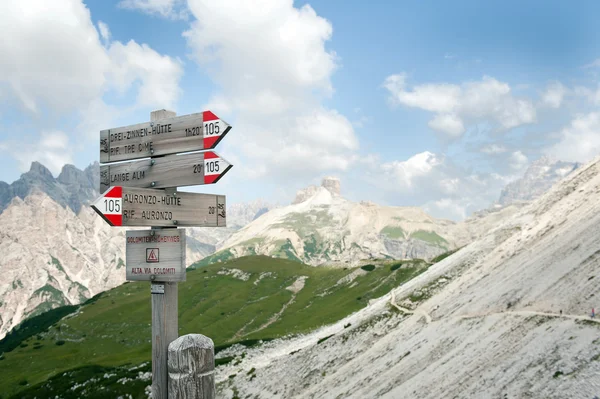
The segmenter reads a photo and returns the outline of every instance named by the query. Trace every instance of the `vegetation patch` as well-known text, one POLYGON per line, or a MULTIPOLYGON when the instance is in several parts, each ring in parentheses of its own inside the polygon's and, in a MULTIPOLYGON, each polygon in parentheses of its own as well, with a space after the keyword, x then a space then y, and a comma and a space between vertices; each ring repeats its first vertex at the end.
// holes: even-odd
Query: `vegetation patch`
POLYGON ((422 230, 418 230, 411 233, 409 238, 420 240, 437 246, 444 247, 448 244, 447 240, 437 234, 438 233, 422 230))
POLYGON ((331 335, 321 338, 317 341, 317 345, 323 342, 324 342, 336 334, 331 334, 331 335))
POLYGON ((25 389, 9 398, 13 399, 47 399, 59 397, 63 399, 73 399, 86 398, 95 399, 125 397, 134 398, 146 398, 145 390, 147 386, 151 384, 151 363, 147 363, 137 366, 106 367, 94 365, 73 369, 60 373, 41 383, 27 387, 28 381, 23 379, 18 382, 18 386, 25 389))
MULTIPOLYGON (((179 284, 179 335, 200 333, 213 338, 216 354, 236 344, 245 347, 251 347, 276 338, 309 332, 317 328, 340 320, 365 306, 370 299, 379 297, 428 268, 424 261, 402 262, 407 266, 389 273, 390 261, 370 262, 377 267, 369 273, 362 272, 349 284, 336 284, 343 278, 361 269, 353 268, 313 267, 294 261, 263 256, 250 256, 205 266, 200 270, 188 270, 186 281, 179 284), (237 269, 254 277, 246 281, 217 274, 223 268, 237 269), (307 276, 304 288, 295 294, 285 289, 301 276, 307 276), (253 284, 257 277, 264 273, 271 273, 259 283, 253 284)), ((91 373, 95 367, 112 368, 149 361, 151 357, 151 314, 148 288, 146 282, 129 282, 92 298, 79 306, 61 307, 25 321, 0 342, 0 353, 5 353, 2 363, 3 377, 0 381, 0 392, 18 397, 21 393, 47 381, 49 375, 59 376, 70 370, 88 367, 86 373, 91 373), (26 375, 30 386, 24 387, 17 384, 26 375), (22 343, 28 343, 27 347, 14 350, 22 343), (36 340, 44 345, 33 345, 36 340), (62 340, 65 345, 55 345, 62 340)), ((97 397, 117 397, 126 393, 136 397, 141 390, 120 390, 118 395, 98 393, 97 397)), ((222 364, 234 364, 239 358, 228 356, 216 361, 222 364)), ((89 388, 84 395, 77 389, 72 397, 95 397, 89 388)), ((88 379, 101 377, 88 375, 88 379)))
POLYGON ((366 271, 370 272, 374 270, 375 270, 376 266, 371 264, 369 264, 367 265, 361 266, 361 269, 366 271))
POLYGON ((406 238, 406 234, 401 227, 397 226, 385 226, 379 233, 391 239, 402 239, 406 238))

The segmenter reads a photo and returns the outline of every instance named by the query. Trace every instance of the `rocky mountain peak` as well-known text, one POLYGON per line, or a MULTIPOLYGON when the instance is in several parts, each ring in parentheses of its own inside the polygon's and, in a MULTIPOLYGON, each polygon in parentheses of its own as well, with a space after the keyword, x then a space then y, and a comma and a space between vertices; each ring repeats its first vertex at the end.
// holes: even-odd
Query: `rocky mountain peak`
POLYGON ((27 175, 32 175, 37 177, 41 177, 44 180, 53 180, 54 178, 50 170, 40 163, 36 161, 34 161, 31 165, 30 169, 27 175))
POLYGON ((340 179, 336 177, 327 177, 323 178, 321 186, 325 188, 329 191, 334 195, 340 195, 341 189, 340 191, 341 186, 340 179))
POLYGON ((547 156, 543 156, 531 164, 526 171, 523 177, 507 185, 502 191, 498 203, 503 206, 524 201, 530 201, 537 198, 548 190, 552 185, 572 172, 581 166, 581 163, 564 162, 547 156))
POLYGON ((336 177, 326 177, 322 179, 321 186, 319 187, 312 185, 298 191, 292 205, 301 203, 312 197, 319 192, 320 187, 324 188, 335 196, 339 196, 341 191, 341 186, 340 179, 336 177))

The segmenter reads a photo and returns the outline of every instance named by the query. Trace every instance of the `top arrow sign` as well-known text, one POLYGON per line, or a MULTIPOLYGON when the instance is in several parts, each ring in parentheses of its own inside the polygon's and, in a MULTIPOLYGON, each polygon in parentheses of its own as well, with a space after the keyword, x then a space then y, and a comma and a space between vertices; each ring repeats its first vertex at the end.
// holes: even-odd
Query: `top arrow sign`
POLYGON ((209 110, 199 113, 169 118, 122 127, 100 131, 100 163, 106 163, 136 159, 154 156, 209 149, 215 148, 232 127, 209 110))

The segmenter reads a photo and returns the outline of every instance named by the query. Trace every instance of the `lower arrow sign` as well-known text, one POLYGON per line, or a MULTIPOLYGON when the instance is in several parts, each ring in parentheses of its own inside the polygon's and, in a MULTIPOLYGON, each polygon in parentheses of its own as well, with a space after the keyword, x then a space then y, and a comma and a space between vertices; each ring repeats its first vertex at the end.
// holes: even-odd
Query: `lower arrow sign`
POLYGON ((108 223, 112 226, 184 226, 207 227, 226 227, 226 197, 221 195, 180 192, 167 194, 165 190, 116 186, 110 188, 90 206, 108 223))

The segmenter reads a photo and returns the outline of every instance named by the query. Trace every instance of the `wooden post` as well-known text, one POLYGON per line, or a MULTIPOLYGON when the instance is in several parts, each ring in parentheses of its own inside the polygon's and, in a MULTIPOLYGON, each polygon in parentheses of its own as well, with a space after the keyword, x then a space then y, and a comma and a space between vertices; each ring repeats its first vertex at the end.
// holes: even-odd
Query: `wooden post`
MULTIPOLYGON (((152 399, 168 399, 168 373, 167 369, 168 347, 171 342, 177 339, 178 333, 178 282, 169 282, 151 281, 152 325, 152 399)), ((163 110, 160 110, 151 112, 151 122, 165 118, 177 116, 175 112, 163 110)), ((161 227, 152 227, 152 229, 161 229, 161 227)), ((172 190, 176 190, 175 186, 172 190)))
POLYGON ((169 344, 168 351, 168 389, 169 399, 214 399, 216 395, 214 372, 214 343, 210 338, 200 334, 188 334, 177 339, 169 344))

